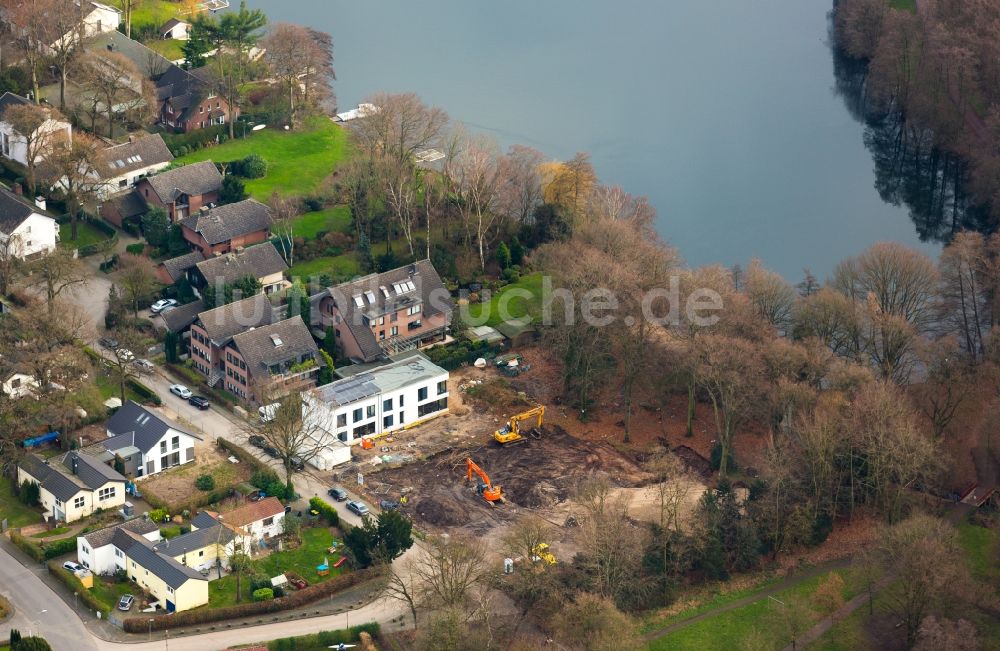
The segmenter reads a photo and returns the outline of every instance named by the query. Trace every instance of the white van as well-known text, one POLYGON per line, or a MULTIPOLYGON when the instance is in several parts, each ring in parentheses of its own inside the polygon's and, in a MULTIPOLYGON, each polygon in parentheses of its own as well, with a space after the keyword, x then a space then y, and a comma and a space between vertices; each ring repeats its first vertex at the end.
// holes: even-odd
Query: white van
POLYGON ((276 402, 267 405, 263 405, 258 408, 258 412, 261 422, 268 422, 273 420, 280 405, 280 403, 276 402))

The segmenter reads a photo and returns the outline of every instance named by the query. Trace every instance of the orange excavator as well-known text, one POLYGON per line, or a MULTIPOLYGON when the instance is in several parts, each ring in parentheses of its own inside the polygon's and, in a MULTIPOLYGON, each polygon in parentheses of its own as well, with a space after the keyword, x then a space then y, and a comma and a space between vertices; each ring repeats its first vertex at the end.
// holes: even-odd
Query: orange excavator
POLYGON ((527 442, 527 438, 521 434, 520 423, 533 417, 537 417, 536 426, 530 431, 535 438, 539 438, 541 434, 539 429, 542 426, 545 409, 544 405, 540 405, 521 413, 512 416, 504 427, 494 432, 494 441, 502 447, 509 447, 527 442))
POLYGON ((488 476, 483 469, 476 464, 471 458, 467 458, 467 480, 472 481, 475 474, 481 481, 477 486, 477 490, 493 507, 497 501, 503 503, 504 499, 501 486, 493 486, 488 476))

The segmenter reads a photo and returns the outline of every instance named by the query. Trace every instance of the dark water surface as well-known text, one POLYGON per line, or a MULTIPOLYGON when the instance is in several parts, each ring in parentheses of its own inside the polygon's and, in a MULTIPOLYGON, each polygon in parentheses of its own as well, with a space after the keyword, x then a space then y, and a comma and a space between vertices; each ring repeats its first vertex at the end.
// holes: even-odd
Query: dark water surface
POLYGON ((794 282, 806 266, 823 278, 837 262, 880 240, 895 240, 934 254, 938 246, 920 243, 906 209, 885 203, 874 188, 873 159, 863 144, 862 129, 837 95, 826 26, 831 0, 502 0, 248 0, 275 21, 297 22, 330 32, 335 42, 336 90, 341 110, 354 107, 368 93, 414 91, 474 128, 494 133, 503 144, 524 143, 558 159, 589 151, 602 180, 649 197, 658 211, 658 230, 691 264, 743 263, 756 256, 794 282))

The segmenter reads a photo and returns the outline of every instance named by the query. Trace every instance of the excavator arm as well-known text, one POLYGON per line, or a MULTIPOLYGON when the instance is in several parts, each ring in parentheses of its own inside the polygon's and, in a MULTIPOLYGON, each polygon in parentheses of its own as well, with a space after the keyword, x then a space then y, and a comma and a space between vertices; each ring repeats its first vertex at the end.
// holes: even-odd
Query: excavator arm
POLYGON ((494 434, 494 438, 496 442, 503 446, 510 446, 525 442, 527 440, 520 434, 520 423, 533 417, 537 417, 537 422, 536 427, 542 427, 545 408, 543 404, 523 412, 515 415, 511 417, 503 429, 497 430, 494 434))
POLYGON ((479 489, 484 498, 492 504, 497 501, 503 501, 503 496, 501 487, 492 485, 488 476, 483 469, 476 464, 471 458, 467 458, 467 480, 472 481, 475 475, 480 479, 479 489))

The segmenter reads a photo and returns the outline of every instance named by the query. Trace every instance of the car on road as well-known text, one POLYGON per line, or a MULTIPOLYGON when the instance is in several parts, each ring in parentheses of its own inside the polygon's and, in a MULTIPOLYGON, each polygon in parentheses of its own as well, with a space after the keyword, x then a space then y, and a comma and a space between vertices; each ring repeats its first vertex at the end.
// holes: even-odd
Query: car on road
POLYGON ((122 611, 128 611, 132 606, 134 602, 134 597, 130 594, 123 594, 118 603, 118 609, 122 611))
POLYGON ((150 311, 154 314, 158 314, 166 308, 171 307, 176 307, 178 302, 174 299, 161 299, 152 304, 150 311))
POLYGON ((147 359, 138 359, 134 361, 135 366, 139 368, 140 372, 150 373, 154 371, 155 367, 153 363, 147 359))
POLYGON ((359 501, 349 501, 345 504, 349 510, 360 516, 363 516, 369 514, 369 509, 363 502, 359 501))
POLYGON ((347 501, 348 496, 345 490, 341 488, 335 487, 328 490, 328 495, 338 502, 347 501))
POLYGON ((104 337, 99 340, 99 344, 107 349, 114 350, 118 348, 119 344, 118 340, 112 337, 104 337))
POLYGON ((276 459, 281 456, 278 450, 271 445, 265 444, 262 448, 265 454, 271 457, 276 459))
POLYGON ((198 395, 192 395, 188 400, 189 404, 196 407, 200 410, 206 410, 210 408, 210 403, 208 399, 202 396, 198 395))
POLYGON ((260 448, 264 448, 267 444, 263 436, 257 435, 250 435, 248 441, 253 446, 260 448))
POLYGON ((289 460, 292 467, 293 468, 298 471, 302 471, 305 470, 305 466, 304 462, 300 457, 296 456, 292 456, 289 460))
POLYGON ((193 396, 192 392, 185 386, 181 384, 173 384, 169 386, 169 391, 174 394, 183 399, 187 400, 193 396))
POLYGON ((84 569, 84 567, 75 562, 69 561, 63 562, 63 568, 73 573, 75 573, 84 569))

